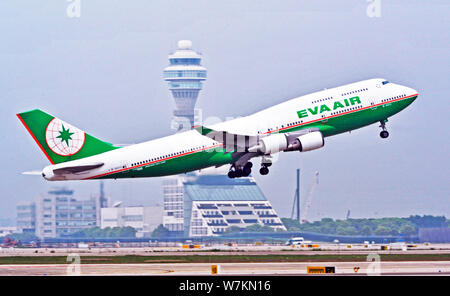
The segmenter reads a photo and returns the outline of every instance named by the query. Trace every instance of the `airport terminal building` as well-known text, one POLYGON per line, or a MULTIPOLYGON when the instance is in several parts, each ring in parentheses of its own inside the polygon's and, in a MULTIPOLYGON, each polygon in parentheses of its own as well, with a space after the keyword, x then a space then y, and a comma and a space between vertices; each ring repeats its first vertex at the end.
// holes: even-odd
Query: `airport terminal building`
POLYGON ((164 182, 164 210, 163 225, 171 231, 177 232, 181 235, 190 237, 211 236, 224 234, 228 228, 234 226, 242 230, 251 225, 258 224, 262 226, 268 226, 274 229, 286 230, 277 214, 252 177, 245 177, 238 179, 230 179, 225 175, 196 174, 192 173, 184 176, 168 177, 164 182))

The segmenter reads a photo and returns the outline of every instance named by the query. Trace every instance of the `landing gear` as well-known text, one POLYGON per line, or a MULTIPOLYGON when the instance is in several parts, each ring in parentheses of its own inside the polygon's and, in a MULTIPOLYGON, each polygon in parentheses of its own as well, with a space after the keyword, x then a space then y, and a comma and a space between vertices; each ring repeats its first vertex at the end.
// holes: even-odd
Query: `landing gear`
POLYGON ((272 161, 270 157, 271 156, 263 156, 261 164, 261 167, 259 171, 261 175, 267 175, 269 173, 269 169, 268 168, 272 165, 272 161))
POLYGON ((242 170, 243 172, 243 176, 247 177, 248 176, 251 174, 251 169, 253 165, 251 162, 247 162, 244 166, 242 170))
POLYGON ((389 133, 386 128, 385 124, 387 121, 387 119, 385 120, 380 121, 380 126, 382 129, 382 131, 380 133, 380 137, 383 138, 383 139, 388 137, 389 135, 389 133))
POLYGON ((237 168, 233 165, 228 173, 228 177, 231 178, 247 177, 248 176, 251 174, 251 169, 253 165, 251 162, 247 162, 243 167, 239 168, 237 168))
POLYGON ((269 169, 265 166, 262 166, 259 171, 261 175, 267 175, 269 173, 269 169))

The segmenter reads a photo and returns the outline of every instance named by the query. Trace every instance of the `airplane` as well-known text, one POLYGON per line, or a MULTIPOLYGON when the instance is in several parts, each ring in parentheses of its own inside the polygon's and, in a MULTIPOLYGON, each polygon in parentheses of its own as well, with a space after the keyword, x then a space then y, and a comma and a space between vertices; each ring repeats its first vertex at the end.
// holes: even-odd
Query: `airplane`
POLYGON ((275 153, 293 151, 306 152, 324 147, 325 138, 357 129, 379 122, 381 127, 380 138, 387 138, 389 134, 385 126, 389 118, 409 106, 418 96, 418 92, 411 88, 390 82, 386 79, 376 78, 327 89, 292 99, 250 115, 208 126, 196 126, 191 130, 137 144, 126 146, 115 145, 98 139, 68 123, 37 109, 16 114, 36 142, 51 164, 35 174, 40 174, 48 181, 132 178, 164 176, 185 173, 211 167, 230 165, 227 177, 236 178, 250 175, 253 167, 251 160, 257 157, 261 159, 260 175, 267 175, 272 164, 272 158, 275 153))

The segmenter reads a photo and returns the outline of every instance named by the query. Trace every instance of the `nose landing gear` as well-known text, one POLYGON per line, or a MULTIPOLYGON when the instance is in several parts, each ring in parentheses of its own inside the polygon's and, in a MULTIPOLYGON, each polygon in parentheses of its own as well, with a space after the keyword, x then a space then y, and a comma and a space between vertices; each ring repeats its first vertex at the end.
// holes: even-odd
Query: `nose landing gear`
POLYGON ((272 160, 267 157, 263 157, 260 170, 259 171, 261 175, 267 175, 269 172, 268 166, 269 168, 272 164, 272 160))
POLYGON ((380 133, 380 137, 383 138, 383 139, 388 137, 389 135, 389 133, 386 128, 385 124, 387 121, 387 119, 385 120, 380 121, 380 126, 382 129, 382 131, 380 133))

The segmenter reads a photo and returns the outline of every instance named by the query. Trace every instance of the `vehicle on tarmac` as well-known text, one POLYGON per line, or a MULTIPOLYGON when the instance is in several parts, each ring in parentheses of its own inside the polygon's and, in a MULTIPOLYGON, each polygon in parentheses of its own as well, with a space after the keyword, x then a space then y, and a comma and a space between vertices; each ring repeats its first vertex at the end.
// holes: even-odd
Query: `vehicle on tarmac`
POLYGON ((286 245, 294 245, 311 244, 312 242, 313 241, 306 240, 305 241, 303 237, 294 237, 290 239, 286 242, 286 245))

